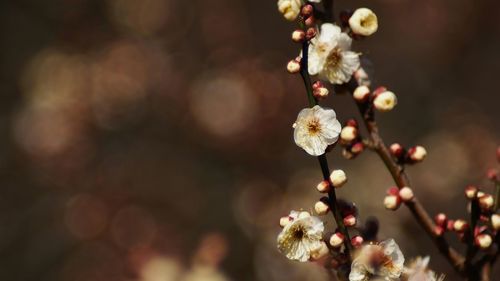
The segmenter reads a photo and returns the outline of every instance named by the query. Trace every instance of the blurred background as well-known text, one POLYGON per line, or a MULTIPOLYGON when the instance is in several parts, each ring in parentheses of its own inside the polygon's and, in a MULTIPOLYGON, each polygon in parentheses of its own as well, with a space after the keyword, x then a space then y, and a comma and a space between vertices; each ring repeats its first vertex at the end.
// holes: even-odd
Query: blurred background
MULTIPOLYGON (((284 20, 277 10, 276 1, 208 0, 15 0, 0 3, 0 109, 0 279, 44 281, 126 281, 327 280, 323 270, 316 265, 291 263, 276 251, 279 218, 294 209, 310 210, 319 196, 314 187, 322 177, 316 160, 294 145, 291 125, 307 101, 300 77, 287 74, 284 65, 300 51, 289 39, 295 25, 284 20)), ((500 7, 499 1, 433 0, 413 1, 407 0, 336 1, 336 10, 366 6, 378 13, 380 29, 375 35, 352 46, 363 54, 375 86, 385 85, 399 95, 399 105, 394 111, 378 117, 386 141, 425 145, 429 153, 425 162, 409 169, 415 191, 432 214, 443 211, 453 218, 465 217, 464 185, 473 183, 492 191, 484 176, 487 167, 496 167, 494 151, 500 140, 500 98, 498 90, 500 35, 497 12, 500 7)), ((448 280, 457 280, 450 267, 404 208, 392 213, 382 207, 385 191, 393 182, 377 157, 368 151, 353 161, 343 160, 339 148, 328 155, 332 167, 345 169, 350 182, 338 193, 358 203, 361 219, 376 214, 381 222, 380 238, 395 237, 406 256, 431 255, 431 267, 448 275, 448 280)), ((331 96, 324 104, 335 108, 341 121, 358 115, 348 96, 331 96)))

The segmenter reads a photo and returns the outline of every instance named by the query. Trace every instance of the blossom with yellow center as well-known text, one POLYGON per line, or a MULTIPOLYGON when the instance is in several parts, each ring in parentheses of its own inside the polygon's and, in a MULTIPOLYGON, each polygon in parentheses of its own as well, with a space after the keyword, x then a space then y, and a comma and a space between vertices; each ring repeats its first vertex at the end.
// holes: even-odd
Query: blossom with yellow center
POLYGON ((312 108, 306 108, 301 110, 294 125, 294 139, 296 144, 310 154, 310 155, 317 156, 324 154, 326 149, 329 145, 333 144, 338 140, 341 129, 340 123, 336 118, 335 110, 331 109, 323 108, 317 105, 312 108))
POLYGON ((290 215, 291 222, 287 224, 277 238, 278 250, 285 255, 288 259, 303 262, 310 260, 311 256, 315 256, 320 249, 324 246, 324 242, 322 240, 324 228, 323 222, 318 217, 307 215, 302 215, 306 212, 302 212, 300 216, 297 216, 297 212, 292 211, 290 215))
POLYGON ((398 246, 393 239, 389 239, 377 244, 364 245, 358 253, 351 266, 351 271, 349 277, 349 281, 366 281, 375 276, 381 277, 388 281, 399 280, 404 268, 404 257, 398 246))
POLYGON ((348 82, 353 74, 360 66, 359 56, 357 53, 350 51, 352 40, 347 34, 342 32, 339 26, 330 23, 326 23, 321 26, 321 29, 319 35, 312 39, 309 49, 309 53, 308 70, 311 75, 317 75, 333 84, 342 84, 348 82))
POLYGON ((378 28, 378 20, 376 14, 368 8, 358 8, 349 19, 349 25, 353 33, 364 36, 368 36, 376 32, 378 28))

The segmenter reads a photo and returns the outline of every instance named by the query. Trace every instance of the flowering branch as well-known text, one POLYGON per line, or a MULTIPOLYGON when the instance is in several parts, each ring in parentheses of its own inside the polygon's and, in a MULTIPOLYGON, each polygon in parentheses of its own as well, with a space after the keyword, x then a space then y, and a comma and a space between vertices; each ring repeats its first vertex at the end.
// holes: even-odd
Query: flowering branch
MULTIPOLYGON (((387 146, 379 133, 379 129, 375 120, 374 111, 371 103, 358 103, 359 111, 362 117, 363 122, 369 133, 371 148, 377 153, 384 163, 399 189, 406 187, 411 186, 403 165, 398 164, 391 154, 387 146)), ((448 243, 444 237, 435 233, 436 226, 428 213, 416 197, 404 203, 409 209, 417 221, 431 238, 441 252, 458 272, 464 274, 464 266, 465 258, 461 255, 452 247, 448 243)), ((349 86, 350 93, 354 93, 357 86, 356 82, 352 81, 349 86)))

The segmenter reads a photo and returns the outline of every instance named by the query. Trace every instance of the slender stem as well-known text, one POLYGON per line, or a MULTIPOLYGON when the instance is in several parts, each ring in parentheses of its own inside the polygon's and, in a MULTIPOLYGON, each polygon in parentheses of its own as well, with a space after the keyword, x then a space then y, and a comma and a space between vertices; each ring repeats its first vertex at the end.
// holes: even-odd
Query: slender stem
MULTIPOLYGON (((385 143, 379 133, 379 129, 374 117, 374 112, 371 104, 357 104, 364 123, 369 133, 370 139, 373 145, 373 148, 382 160, 399 188, 406 186, 410 186, 409 178, 405 172, 403 167, 399 165, 391 155, 385 143)), ((458 272, 463 275, 465 272, 465 258, 449 245, 445 238, 436 234, 435 231, 435 224, 426 210, 416 197, 415 198, 405 203, 417 221, 430 237, 438 248, 440 252, 444 255, 454 268, 458 272)), ((352 94, 357 85, 356 83, 350 83, 349 89, 352 94)))
POLYGON ((302 51, 301 68, 300 73, 304 83, 306 89, 309 105, 311 107, 317 105, 317 101, 314 97, 313 92, 311 80, 308 71, 308 60, 309 42, 305 41, 304 41, 302 45, 302 51))

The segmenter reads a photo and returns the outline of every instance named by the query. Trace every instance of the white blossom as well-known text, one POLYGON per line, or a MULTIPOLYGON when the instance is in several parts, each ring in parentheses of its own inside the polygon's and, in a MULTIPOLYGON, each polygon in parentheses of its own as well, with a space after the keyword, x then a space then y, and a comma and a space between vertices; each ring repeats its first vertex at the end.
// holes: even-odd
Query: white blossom
POLYGON ((350 51, 352 40, 346 33, 342 33, 339 26, 330 23, 326 23, 321 26, 320 34, 311 40, 311 44, 309 50, 308 70, 311 75, 318 75, 323 79, 325 79, 334 84, 342 84, 348 82, 353 74, 360 66, 359 56, 357 53, 350 51))
POLYGON ((405 280, 410 281, 440 281, 444 280, 444 275, 438 275, 434 272, 428 268, 430 258, 428 256, 424 258, 418 257, 411 262, 408 267, 405 268, 405 280))
POLYGON ((368 36, 376 32, 378 28, 378 21, 377 17, 374 12, 367 8, 358 8, 349 19, 349 24, 352 31, 356 34, 364 36, 368 36))
POLYGON ((328 146, 335 143, 338 139, 341 131, 341 123, 336 119, 336 115, 334 109, 323 108, 317 105, 312 108, 306 108, 301 110, 294 125, 294 139, 296 144, 311 155, 318 156, 323 154, 328 146))
POLYGON ((404 268, 404 257, 398 246, 393 239, 389 239, 377 244, 364 245, 358 253, 351 266, 351 271, 349 277, 349 281, 366 281, 373 277, 381 277, 388 281, 398 280, 402 273, 404 268))
POLYGON ((289 217, 293 220, 285 226, 277 239, 278 247, 279 251, 285 255, 288 259, 303 262, 308 261, 311 257, 311 255, 316 255, 323 245, 324 244, 322 240, 324 228, 323 222, 318 217, 307 215, 303 215, 305 212, 300 213, 292 211, 289 217))
MULTIPOLYGON (((300 0, 279 0, 277 4, 279 10, 287 20, 292 21, 293 21, 297 18, 300 13, 302 5, 302 1, 300 0)), ((309 2, 317 3, 321 2, 321 0, 309 0, 309 2)))

